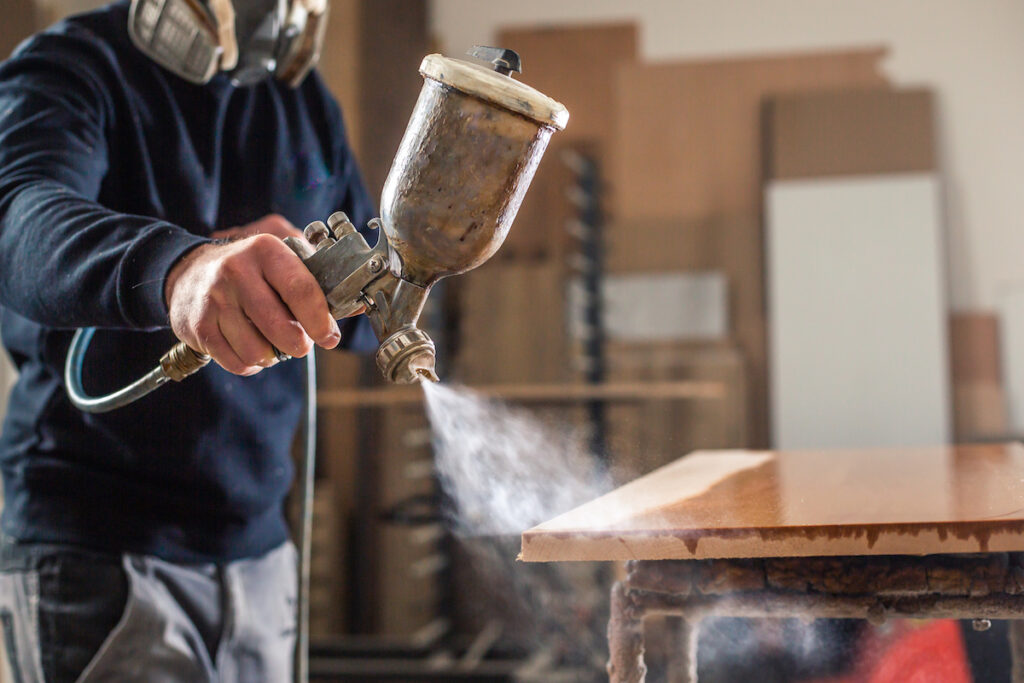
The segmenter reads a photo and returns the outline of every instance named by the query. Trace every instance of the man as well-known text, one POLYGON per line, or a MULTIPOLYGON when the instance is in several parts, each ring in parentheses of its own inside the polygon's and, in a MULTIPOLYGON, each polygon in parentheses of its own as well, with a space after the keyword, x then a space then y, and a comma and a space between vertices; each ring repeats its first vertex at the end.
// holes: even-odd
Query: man
POLYGON ((119 0, 100 10, 68 19, 27 41, 0 68, 0 323, 4 344, 20 372, 0 438, 4 500, 0 605, 13 667, 22 680, 281 681, 289 678, 294 637, 295 552, 289 541, 281 504, 291 481, 290 445, 302 410, 303 363, 277 363, 272 346, 296 357, 352 339, 352 320, 338 328, 314 279, 279 238, 340 208, 362 227, 373 212, 345 138, 339 109, 316 73, 304 77, 320 37, 313 22, 325 8, 307 0, 119 0), (150 368, 177 337, 220 364, 110 414, 86 415, 68 403, 61 374, 73 328, 97 327, 83 370, 85 388, 95 395, 114 390, 150 368))

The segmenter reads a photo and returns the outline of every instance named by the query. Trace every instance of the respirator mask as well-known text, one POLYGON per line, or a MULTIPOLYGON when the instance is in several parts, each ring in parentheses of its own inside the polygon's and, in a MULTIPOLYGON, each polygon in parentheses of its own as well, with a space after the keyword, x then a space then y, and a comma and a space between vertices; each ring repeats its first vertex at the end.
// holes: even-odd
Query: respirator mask
POLYGON ((192 83, 205 84, 219 72, 226 72, 234 84, 240 86, 252 85, 272 75, 294 88, 299 85, 318 60, 327 22, 327 0, 132 0, 129 17, 129 34, 135 46, 160 65, 192 83))

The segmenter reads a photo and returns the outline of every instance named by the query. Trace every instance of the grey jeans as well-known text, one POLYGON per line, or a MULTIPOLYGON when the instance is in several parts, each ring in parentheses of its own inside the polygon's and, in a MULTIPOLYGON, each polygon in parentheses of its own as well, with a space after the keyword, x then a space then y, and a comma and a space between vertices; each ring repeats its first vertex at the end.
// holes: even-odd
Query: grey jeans
POLYGON ((128 554, 103 560, 76 551, 43 553, 21 566, 0 571, 0 619, 3 623, 10 667, 16 683, 125 681, 180 682, 257 682, 284 683, 290 680, 295 639, 295 606, 297 586, 296 549, 289 542, 262 556, 221 565, 178 565, 148 556, 128 554))

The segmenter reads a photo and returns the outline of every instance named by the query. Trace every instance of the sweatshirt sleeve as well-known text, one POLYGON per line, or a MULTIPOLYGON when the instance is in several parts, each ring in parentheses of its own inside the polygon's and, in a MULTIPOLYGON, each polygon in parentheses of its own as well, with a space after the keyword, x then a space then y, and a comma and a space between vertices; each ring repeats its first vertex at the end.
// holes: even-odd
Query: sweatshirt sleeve
POLYGON ((107 138, 117 126, 101 76, 102 48, 83 34, 35 38, 0 66, 0 304, 36 322, 53 327, 155 328, 168 325, 163 289, 169 268, 187 251, 209 240, 168 222, 109 210, 96 202, 108 168, 107 138))

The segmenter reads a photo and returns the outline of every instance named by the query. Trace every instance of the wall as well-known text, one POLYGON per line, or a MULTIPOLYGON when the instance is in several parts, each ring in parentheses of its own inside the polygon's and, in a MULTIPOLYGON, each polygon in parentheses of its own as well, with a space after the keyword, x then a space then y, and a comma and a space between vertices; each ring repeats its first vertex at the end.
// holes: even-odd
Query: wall
MULTIPOLYGON (((617 0, 519 0, 514 3, 496 3, 473 0, 432 0, 432 29, 447 53, 456 56, 475 43, 493 43, 496 27, 549 23, 582 23, 632 19, 640 25, 642 57, 651 61, 825 49, 879 44, 890 47, 885 73, 898 85, 928 85, 937 91, 941 163, 945 181, 952 305, 955 309, 995 307, 999 290, 1012 282, 1024 282, 1024 231, 1020 224, 1024 209, 1024 80, 1024 42, 1020 36, 1024 20, 1024 3, 1019 0, 929 0, 729 0, 635 0, 627 4, 617 0)), ((529 81, 530 59, 524 58, 524 80, 529 81)))

